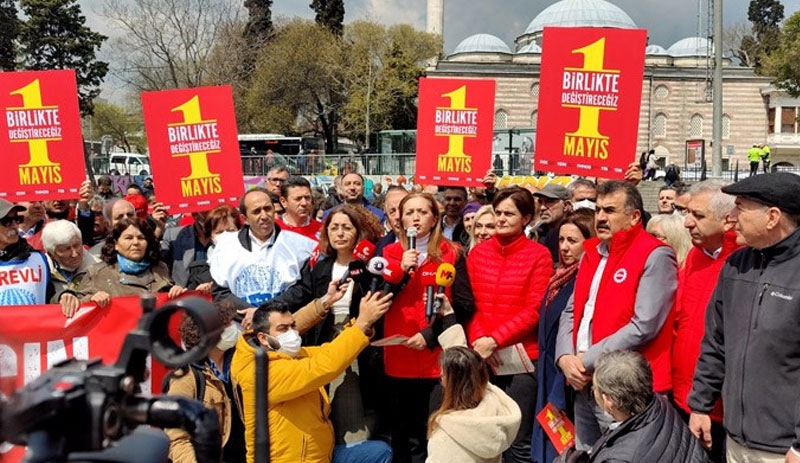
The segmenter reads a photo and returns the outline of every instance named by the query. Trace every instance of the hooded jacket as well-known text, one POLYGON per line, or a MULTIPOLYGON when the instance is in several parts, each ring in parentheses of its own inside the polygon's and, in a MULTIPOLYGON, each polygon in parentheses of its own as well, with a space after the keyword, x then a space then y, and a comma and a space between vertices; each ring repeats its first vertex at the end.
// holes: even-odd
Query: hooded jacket
MULTIPOLYGON (((357 356, 369 343, 369 339, 358 327, 352 326, 347 328, 331 342, 317 347, 303 347, 295 358, 283 353, 274 351, 268 352, 268 419, 271 463, 327 463, 331 461, 334 444, 333 428, 328 416, 330 412, 330 403, 325 387, 352 363, 357 356)), ((241 337, 237 343, 231 367, 231 377, 241 396, 248 462, 253 463, 255 447, 255 358, 254 347, 249 341, 254 337, 250 334, 241 337)))

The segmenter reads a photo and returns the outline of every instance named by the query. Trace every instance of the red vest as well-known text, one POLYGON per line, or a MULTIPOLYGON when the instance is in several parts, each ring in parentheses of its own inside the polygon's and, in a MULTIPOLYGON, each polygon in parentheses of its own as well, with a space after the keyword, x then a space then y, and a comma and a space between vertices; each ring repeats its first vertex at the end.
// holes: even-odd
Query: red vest
MULTIPOLYGON (((701 343, 705 330, 705 316, 708 303, 716 286, 722 267, 730 254, 740 248, 736 243, 736 233, 731 231, 725 234, 722 249, 717 259, 713 259, 705 254, 702 249, 695 247, 690 250, 684 265, 679 274, 679 285, 676 300, 674 327, 674 341, 672 349, 672 379, 674 400, 685 412, 690 412, 687 401, 692 385, 695 368, 700 354, 701 343)), ((722 403, 718 400, 710 415, 713 421, 722 422, 722 403)))
MULTIPOLYGON (((644 269, 645 264, 652 251, 665 244, 657 240, 644 230, 640 223, 630 229, 615 233, 611 241, 609 256, 599 285, 591 328, 591 339, 594 344, 615 333, 631 321, 635 311, 636 296, 644 269)), ((640 350, 649 362, 653 373, 654 389, 657 393, 671 390, 670 348, 672 343, 672 311, 656 337, 640 350)), ((574 319, 573 342, 576 343, 578 331, 589 295, 592 280, 601 260, 598 248, 600 241, 595 237, 584 242, 585 253, 576 278, 574 297, 574 319)))
MULTIPOLYGON (((428 326, 423 299, 426 290, 422 275, 425 271, 435 273, 439 264, 445 262, 455 265, 457 254, 451 243, 443 240, 440 246, 441 252, 441 259, 435 262, 427 257, 399 293, 394 295, 391 308, 384 316, 384 336, 403 335, 410 338, 428 326)), ((426 348, 420 351, 400 345, 384 347, 384 365, 386 374, 392 377, 403 378, 440 378, 439 358, 442 350, 439 346, 432 350, 426 348)), ((404 250, 398 241, 384 248, 383 255, 392 267, 399 268, 404 250)), ((445 294, 451 299, 451 293, 449 287, 445 294)))

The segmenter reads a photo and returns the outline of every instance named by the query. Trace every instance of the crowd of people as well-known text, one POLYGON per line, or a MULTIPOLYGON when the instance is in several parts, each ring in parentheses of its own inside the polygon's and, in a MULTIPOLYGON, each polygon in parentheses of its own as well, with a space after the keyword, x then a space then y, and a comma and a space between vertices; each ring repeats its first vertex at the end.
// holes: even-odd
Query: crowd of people
MULTIPOLYGON (((237 208, 226 205, 173 218, 156 199, 152 181, 117 198, 109 191, 110 181, 84 182, 77 201, 0 202, 0 302, 4 305, 59 303, 66 318, 76 317, 90 302, 103 309, 116 297, 162 292, 174 299, 192 290, 212 298, 227 326, 206 360, 171 372, 164 385, 168 393, 195 398, 218 412, 226 463, 254 462, 256 413, 267 413, 271 462, 522 462, 585 461, 608 462, 800 462, 800 287, 793 271, 800 265, 800 177, 787 173, 758 174, 733 184, 713 179, 688 185, 677 182, 660 189, 657 210, 646 211, 637 185, 644 175, 638 162, 631 165, 624 180, 576 179, 567 186, 550 183, 542 188, 497 187, 494 173, 488 172, 480 189, 455 186, 377 186, 368 202, 363 177, 355 171, 339 177, 327 193, 280 167, 270 170, 263 186, 245 190, 237 208), (575 446, 559 455, 540 414, 547 407, 574 421, 575 446), (255 410, 255 354, 256 349, 268 351, 268 410, 255 410), (528 358, 535 369, 502 374, 504 352, 513 350, 528 358), (41 278, 14 278, 23 271, 41 278)), ((195 456, 185 432, 170 429, 172 462, 191 463, 195 456)), ((186 319, 179 332, 186 347, 199 343, 198 328, 186 319)))

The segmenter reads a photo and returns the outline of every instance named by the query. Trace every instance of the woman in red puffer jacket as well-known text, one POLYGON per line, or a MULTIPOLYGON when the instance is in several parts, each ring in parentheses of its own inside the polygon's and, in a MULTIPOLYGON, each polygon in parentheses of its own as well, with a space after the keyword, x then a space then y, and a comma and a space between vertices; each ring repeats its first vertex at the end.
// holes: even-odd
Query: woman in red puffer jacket
MULTIPOLYGON (((492 365, 496 350, 521 343, 530 359, 535 362, 538 358, 537 333, 540 306, 553 270, 553 261, 547 248, 527 238, 524 232, 527 225, 533 220, 535 208, 533 197, 529 191, 517 186, 500 190, 493 202, 496 232, 493 237, 472 249, 467 260, 467 265, 474 296, 476 312, 467 326, 468 341, 473 348, 492 365)), ((524 373, 515 375, 495 376, 490 380, 516 401, 522 411, 521 426, 515 441, 506 453, 506 461, 529 462, 531 458, 530 451, 537 385, 535 373, 524 373)))

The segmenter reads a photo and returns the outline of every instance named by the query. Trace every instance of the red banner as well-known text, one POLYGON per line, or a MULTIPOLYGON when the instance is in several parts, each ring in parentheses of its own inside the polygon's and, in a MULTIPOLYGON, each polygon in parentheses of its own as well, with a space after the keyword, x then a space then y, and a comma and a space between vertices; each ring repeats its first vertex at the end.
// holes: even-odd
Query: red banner
POLYGON ((75 71, 71 70, 10 72, 0 73, 0 109, 4 114, 0 123, 0 150, 4 153, 0 157, 0 196, 13 202, 77 198, 80 184, 86 177, 75 71))
POLYGON ((491 157, 494 117, 495 82, 491 80, 476 80, 421 78, 419 89, 416 165, 415 183, 425 184, 473 186, 483 186, 481 181, 491 166, 491 157))
MULTIPOLYGON (((117 359, 126 335, 136 326, 142 314, 139 297, 113 297, 110 305, 102 309, 92 304, 83 305, 74 318, 68 319, 62 315, 60 305, 23 306, 3 306, 0 310, 0 393, 7 396, 35 379, 54 364, 69 358, 86 359, 101 358, 104 364, 113 364, 117 359)), ((160 393, 162 380, 167 371, 166 367, 154 361, 150 366, 150 380, 141 384, 143 394, 160 393)), ((22 449, 9 446, 0 446, 0 461, 16 462, 22 458, 22 449)), ((158 306, 167 301, 166 293, 158 293, 158 306)))
POLYGON ((545 27, 543 36, 537 133, 535 153, 536 170, 557 173, 622 179, 629 164, 635 160, 636 154, 647 31, 605 28, 565 28, 545 27))
POLYGON ((230 86, 220 86, 142 93, 142 107, 150 155, 150 161, 158 200, 164 203, 170 214, 209 210, 221 204, 237 205, 243 190, 243 178, 232 93, 230 86))

